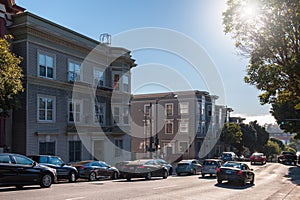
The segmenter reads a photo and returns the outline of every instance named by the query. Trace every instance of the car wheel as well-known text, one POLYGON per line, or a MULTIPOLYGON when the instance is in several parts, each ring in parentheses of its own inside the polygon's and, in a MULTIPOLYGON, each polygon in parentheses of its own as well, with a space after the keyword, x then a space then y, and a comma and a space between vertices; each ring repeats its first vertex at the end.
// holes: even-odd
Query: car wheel
POLYGON ((151 178, 151 172, 148 172, 146 175, 145 179, 148 180, 152 179, 151 178))
POLYGON ((251 181, 249 182, 252 184, 254 184, 254 176, 253 176, 251 181))
POLYGON ((177 176, 180 176, 181 174, 182 173, 177 173, 177 176))
POLYGON ((205 176, 204 172, 202 175, 203 179, 205 176))
POLYGON ((163 175, 163 179, 166 179, 168 176, 168 171, 166 170, 164 170, 163 175))
POLYGON ((16 185, 15 187, 19 190, 23 189, 23 185, 16 185))
POLYGON ((72 171, 71 173, 70 171, 69 178, 69 182, 75 182, 76 180, 76 175, 74 171, 72 171))
POLYGON ((221 179, 217 179, 218 184, 222 184, 222 180, 221 179))
POLYGON ((128 177, 126 178, 128 182, 129 181, 131 180, 131 177, 128 177))
POLYGON ((89 175, 89 181, 95 181, 96 179, 96 173, 95 172, 91 172, 89 175))
POLYGON ((40 186, 43 188, 49 188, 51 185, 53 180, 51 175, 47 173, 45 175, 44 173, 41 177, 40 182, 40 186))
POLYGON ((117 172, 113 172, 112 176, 111 174, 111 179, 116 180, 114 179, 118 179, 118 173, 117 172))
POLYGON ((194 168, 192 174, 195 175, 197 174, 196 168, 195 170, 194 168))
POLYGON ((250 162, 251 165, 253 165, 253 162, 250 162))

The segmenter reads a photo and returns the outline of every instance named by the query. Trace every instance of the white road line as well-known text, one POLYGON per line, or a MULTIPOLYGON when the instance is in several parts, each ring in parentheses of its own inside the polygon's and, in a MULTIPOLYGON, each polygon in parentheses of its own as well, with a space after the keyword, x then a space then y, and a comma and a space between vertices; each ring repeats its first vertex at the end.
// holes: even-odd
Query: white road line
POLYGON ((74 198, 69 198, 65 200, 76 200, 85 199, 87 197, 76 197, 74 198))
POLYGON ((168 188, 176 187, 178 185, 169 185, 171 186, 166 186, 153 188, 153 190, 163 189, 168 188))

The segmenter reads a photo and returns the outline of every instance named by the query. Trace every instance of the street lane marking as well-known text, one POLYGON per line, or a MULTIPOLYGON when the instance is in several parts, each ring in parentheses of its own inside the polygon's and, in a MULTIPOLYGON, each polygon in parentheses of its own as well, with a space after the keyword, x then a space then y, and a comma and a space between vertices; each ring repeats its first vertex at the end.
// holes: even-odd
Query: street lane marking
POLYGON ((76 197, 74 198, 69 198, 65 200, 76 200, 85 199, 87 197, 76 197))
POLYGON ((169 185, 171 186, 166 186, 153 188, 153 190, 163 189, 168 188, 176 187, 178 185, 169 185))

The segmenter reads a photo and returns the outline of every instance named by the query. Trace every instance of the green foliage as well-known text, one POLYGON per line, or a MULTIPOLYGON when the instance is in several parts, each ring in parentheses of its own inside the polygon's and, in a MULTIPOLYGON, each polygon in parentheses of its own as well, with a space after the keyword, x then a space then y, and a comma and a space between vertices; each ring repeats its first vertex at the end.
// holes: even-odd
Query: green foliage
POLYGON ((242 134, 243 134, 239 125, 235 123, 225 123, 222 130, 220 137, 220 140, 225 143, 225 144, 234 146, 235 147, 240 151, 242 151, 242 149, 241 149, 243 145, 241 145, 242 138, 242 134))
POLYGON ((293 148, 289 146, 286 146, 285 149, 285 151, 288 151, 296 153, 297 152, 296 149, 293 148))
POLYGON ((255 144, 255 150, 258 151, 262 151, 264 146, 266 145, 269 139, 269 133, 265 130, 266 129, 258 124, 257 125, 257 121, 253 121, 255 122, 250 122, 250 125, 255 129, 257 136, 257 140, 255 144))
POLYGON ((19 67, 19 63, 20 65, 22 59, 14 54, 10 51, 10 45, 7 39, 12 39, 12 36, 7 36, 4 38, 0 38, 0 108, 4 110, 3 111, 2 114, 7 115, 7 111, 11 109, 16 105, 17 101, 17 95, 18 93, 23 91, 22 81, 21 80, 23 76, 22 71, 23 70, 19 67))
POLYGON ((250 125, 246 124, 242 124, 240 125, 241 129, 242 133, 243 133, 242 137, 243 145, 248 148, 252 152, 254 152, 256 145, 255 146, 257 139, 257 135, 256 130, 250 125))
POLYGON ((281 104, 286 103, 293 105, 293 110, 300 110, 300 25, 300 1, 294 0, 227 0, 227 9, 223 14, 223 18, 224 32, 231 35, 235 41, 237 48, 243 56, 249 57, 249 63, 247 67, 247 74, 244 79, 246 83, 253 85, 263 92, 259 95, 261 104, 271 103, 275 102, 281 104), (252 7, 254 11, 251 16, 246 10, 252 7))
POLYGON ((279 155, 282 150, 280 148, 278 144, 279 143, 274 142, 270 140, 269 140, 265 146, 264 145, 263 151, 268 159, 269 158, 270 158, 275 154, 279 155))
POLYGON ((285 146, 282 141, 276 138, 270 138, 270 141, 277 143, 281 151, 283 151, 285 148, 285 146))

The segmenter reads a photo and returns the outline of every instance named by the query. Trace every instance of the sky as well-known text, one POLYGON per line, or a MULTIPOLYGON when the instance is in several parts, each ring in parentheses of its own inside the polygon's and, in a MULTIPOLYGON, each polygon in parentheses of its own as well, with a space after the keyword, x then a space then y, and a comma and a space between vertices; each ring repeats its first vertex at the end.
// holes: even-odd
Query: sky
POLYGON ((257 120, 260 124, 276 122, 269 112, 270 105, 260 105, 258 97, 260 93, 255 87, 244 83, 243 79, 246 74, 248 59, 239 55, 230 36, 223 33, 222 14, 226 8, 226 0, 220 0, 128 0, 124 1, 116 0, 89 0, 83 1, 57 0, 30 1, 26 0, 16 0, 17 5, 24 7, 27 11, 99 41, 100 34, 105 33, 112 35, 112 46, 122 46, 132 51, 133 56, 138 66, 132 70, 132 90, 134 94, 186 90, 204 90, 220 97, 216 103, 230 107, 235 111, 231 115, 245 117, 247 122, 257 120))

